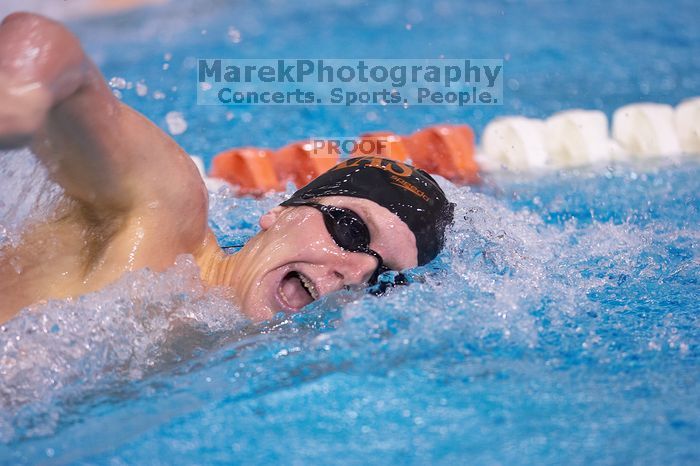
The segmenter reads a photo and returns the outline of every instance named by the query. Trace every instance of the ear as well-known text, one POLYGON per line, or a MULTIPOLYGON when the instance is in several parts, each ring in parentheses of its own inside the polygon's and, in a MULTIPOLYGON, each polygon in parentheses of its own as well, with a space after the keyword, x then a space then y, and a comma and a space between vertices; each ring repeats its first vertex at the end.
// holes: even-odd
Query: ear
POLYGON ((276 222, 279 215, 285 208, 282 206, 277 206, 272 209, 266 213, 261 216, 259 220, 259 224, 263 231, 268 230, 276 222))

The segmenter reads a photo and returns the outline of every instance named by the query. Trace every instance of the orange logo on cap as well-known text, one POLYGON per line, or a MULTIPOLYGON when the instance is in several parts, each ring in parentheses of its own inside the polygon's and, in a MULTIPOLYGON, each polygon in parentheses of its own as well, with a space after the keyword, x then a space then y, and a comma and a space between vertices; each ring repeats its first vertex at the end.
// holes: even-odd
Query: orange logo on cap
POLYGON ((413 173, 413 169, 406 164, 393 160, 367 156, 349 159, 335 166, 332 170, 337 170, 345 168, 364 166, 382 169, 388 171, 394 175, 402 177, 408 177, 413 173))
POLYGON ((393 181, 391 184, 402 188, 421 198, 427 202, 431 201, 430 200, 429 196, 426 195, 424 191, 421 190, 417 187, 406 180, 400 178, 394 175, 391 176, 393 181))

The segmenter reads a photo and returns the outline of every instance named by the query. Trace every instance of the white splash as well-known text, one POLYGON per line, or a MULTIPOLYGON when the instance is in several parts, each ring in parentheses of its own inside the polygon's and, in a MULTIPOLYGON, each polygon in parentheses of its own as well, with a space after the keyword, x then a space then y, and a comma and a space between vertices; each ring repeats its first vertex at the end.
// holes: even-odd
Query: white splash
POLYGON ((169 132, 173 135, 179 135, 183 133, 187 130, 188 126, 183 114, 180 112, 175 111, 171 111, 166 114, 166 122, 169 132))

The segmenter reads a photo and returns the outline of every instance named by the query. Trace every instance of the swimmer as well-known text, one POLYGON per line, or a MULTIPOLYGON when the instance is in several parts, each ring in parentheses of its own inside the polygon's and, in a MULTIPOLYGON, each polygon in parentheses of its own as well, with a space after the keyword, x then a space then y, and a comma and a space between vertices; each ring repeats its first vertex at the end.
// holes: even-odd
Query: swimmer
POLYGON ((445 227, 451 222, 453 206, 430 175, 401 162, 371 157, 350 158, 331 169, 259 218, 260 231, 235 254, 227 254, 219 245, 207 222, 208 193, 196 168, 184 150, 148 119, 115 98, 96 66, 85 55, 76 37, 60 24, 37 15, 20 13, 7 16, 0 26, 0 149, 29 146, 65 193, 65 201, 56 217, 26 229, 19 245, 0 251, 0 323, 9 320, 21 309, 44 300, 76 297, 105 287, 125 273, 146 267, 160 272, 171 266, 179 254, 191 254, 200 268, 201 278, 209 286, 222 288, 247 316, 257 322, 271 317, 280 310, 296 311, 322 296, 349 286, 364 286, 375 282, 380 274, 388 270, 403 270, 430 262, 443 247, 445 227))

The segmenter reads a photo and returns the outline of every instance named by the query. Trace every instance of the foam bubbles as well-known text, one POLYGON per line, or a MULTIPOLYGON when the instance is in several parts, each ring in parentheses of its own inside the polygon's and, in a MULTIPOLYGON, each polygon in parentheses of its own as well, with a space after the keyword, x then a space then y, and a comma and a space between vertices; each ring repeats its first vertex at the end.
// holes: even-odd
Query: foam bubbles
MULTIPOLYGON (((233 305, 215 290, 206 290, 199 278, 199 270, 191 256, 183 255, 163 274, 146 269, 127 274, 115 283, 97 292, 73 299, 55 300, 27 307, 0 328, 0 442, 6 442, 17 437, 51 434, 64 416, 64 404, 83 399, 101 389, 111 390, 189 358, 198 351, 208 348, 222 338, 231 338, 248 323, 233 305)), ((31 223, 48 219, 62 199, 62 191, 46 177, 46 171, 27 150, 0 153, 0 182, 6 189, 2 190, 2 246, 18 241, 24 228, 31 223)))
MULTIPOLYGON (((179 389, 192 398, 221 401, 222 411, 210 412, 207 422, 223 432, 232 411, 238 412, 246 399, 256 403, 260 394, 289 386, 292 396, 326 383, 329 403, 360 414, 343 416, 350 422, 361 418, 370 430, 382 425, 382 416, 372 417, 342 394, 354 393, 372 406, 382 401, 388 414, 403 376, 424 389, 437 380, 446 387, 457 384, 440 406, 436 397, 413 403, 414 393, 394 407, 413 426, 442 426, 448 436, 455 436, 472 418, 489 427, 489 414, 479 413, 479 395, 465 395, 474 384, 501 391, 499 402, 516 399, 528 384, 490 385, 486 382, 517 373, 557 407, 572 401, 551 391, 561 384, 582 398, 600 392, 600 387, 625 386, 628 366, 636 361, 662 360, 669 371, 683 370, 683 361, 697 352, 697 320, 689 309, 700 268, 693 252, 699 242, 692 180, 697 179, 697 164, 645 172, 625 165, 598 173, 571 172, 530 179, 487 178, 481 188, 460 188, 440 180, 457 207, 444 252, 432 263, 408 272, 410 286, 390 289, 385 296, 375 297, 362 290, 345 290, 325 297, 296 316, 280 316, 265 325, 249 327, 224 298, 202 288, 193 259, 183 255, 165 274, 144 270, 129 274, 108 288, 77 299, 54 301, 27 309, 0 331, 0 404, 0 440, 62 434, 62 425, 76 418, 95 424, 88 412, 103 399, 119 399, 125 391, 141 399, 158 390, 160 401, 151 400, 153 410, 179 416, 190 409, 173 402, 179 389), (617 377, 603 382, 595 378, 600 366, 617 377), (454 404, 464 396, 473 410, 470 415, 454 404), (373 381, 381 386, 373 392, 362 388, 373 381), (178 389, 169 390, 166 385, 176 377, 178 389), (434 416, 424 405, 439 409, 434 416), (444 420, 455 419, 454 428, 444 420)), ((222 245, 241 244, 257 232, 257 217, 283 200, 284 193, 258 200, 236 197, 228 186, 210 194, 210 224, 222 245)), ((0 221, 5 226, 39 216, 52 204, 4 195, 3 201, 26 206, 6 213, 14 221, 0 221)), ((649 382, 686 396, 684 390, 664 385, 674 378, 642 367, 649 382)), ((286 426, 299 416, 281 406, 277 419, 286 426)), ((332 414, 315 404, 305 414, 322 420, 332 414)), ((276 446, 274 430, 255 434, 276 446)), ((623 406, 626 400, 609 395, 607 407, 623 406)), ((28 175, 38 168, 30 160, 21 169, 28 175)), ((28 187, 18 183, 13 193, 27 193, 28 187)), ((528 407, 514 402, 509 412, 528 407)), ((139 407, 126 403, 124 409, 135 410, 139 407)), ((109 422, 124 423, 123 417, 109 422)))
POLYGON ((73 299, 56 300, 26 308, 16 317, 1 327, 0 372, 4 381, 0 387, 0 403, 3 413, 0 417, 0 440, 7 441, 16 436, 46 435, 53 431, 64 412, 64 405, 82 399, 99 390, 113 390, 131 381, 135 381, 175 363, 190 358, 199 350, 207 349, 220 338, 241 330, 247 322, 226 299, 215 292, 207 292, 199 278, 199 270, 191 256, 178 257, 174 266, 161 274, 146 269, 127 274, 115 283, 97 292, 73 299))
POLYGON ((61 200, 63 190, 57 185, 49 180, 47 171, 44 166, 38 163, 34 155, 27 149, 9 151, 0 151, 0 209, 0 256, 3 246, 17 244, 21 230, 28 225, 40 220, 44 220, 54 213, 61 200))

